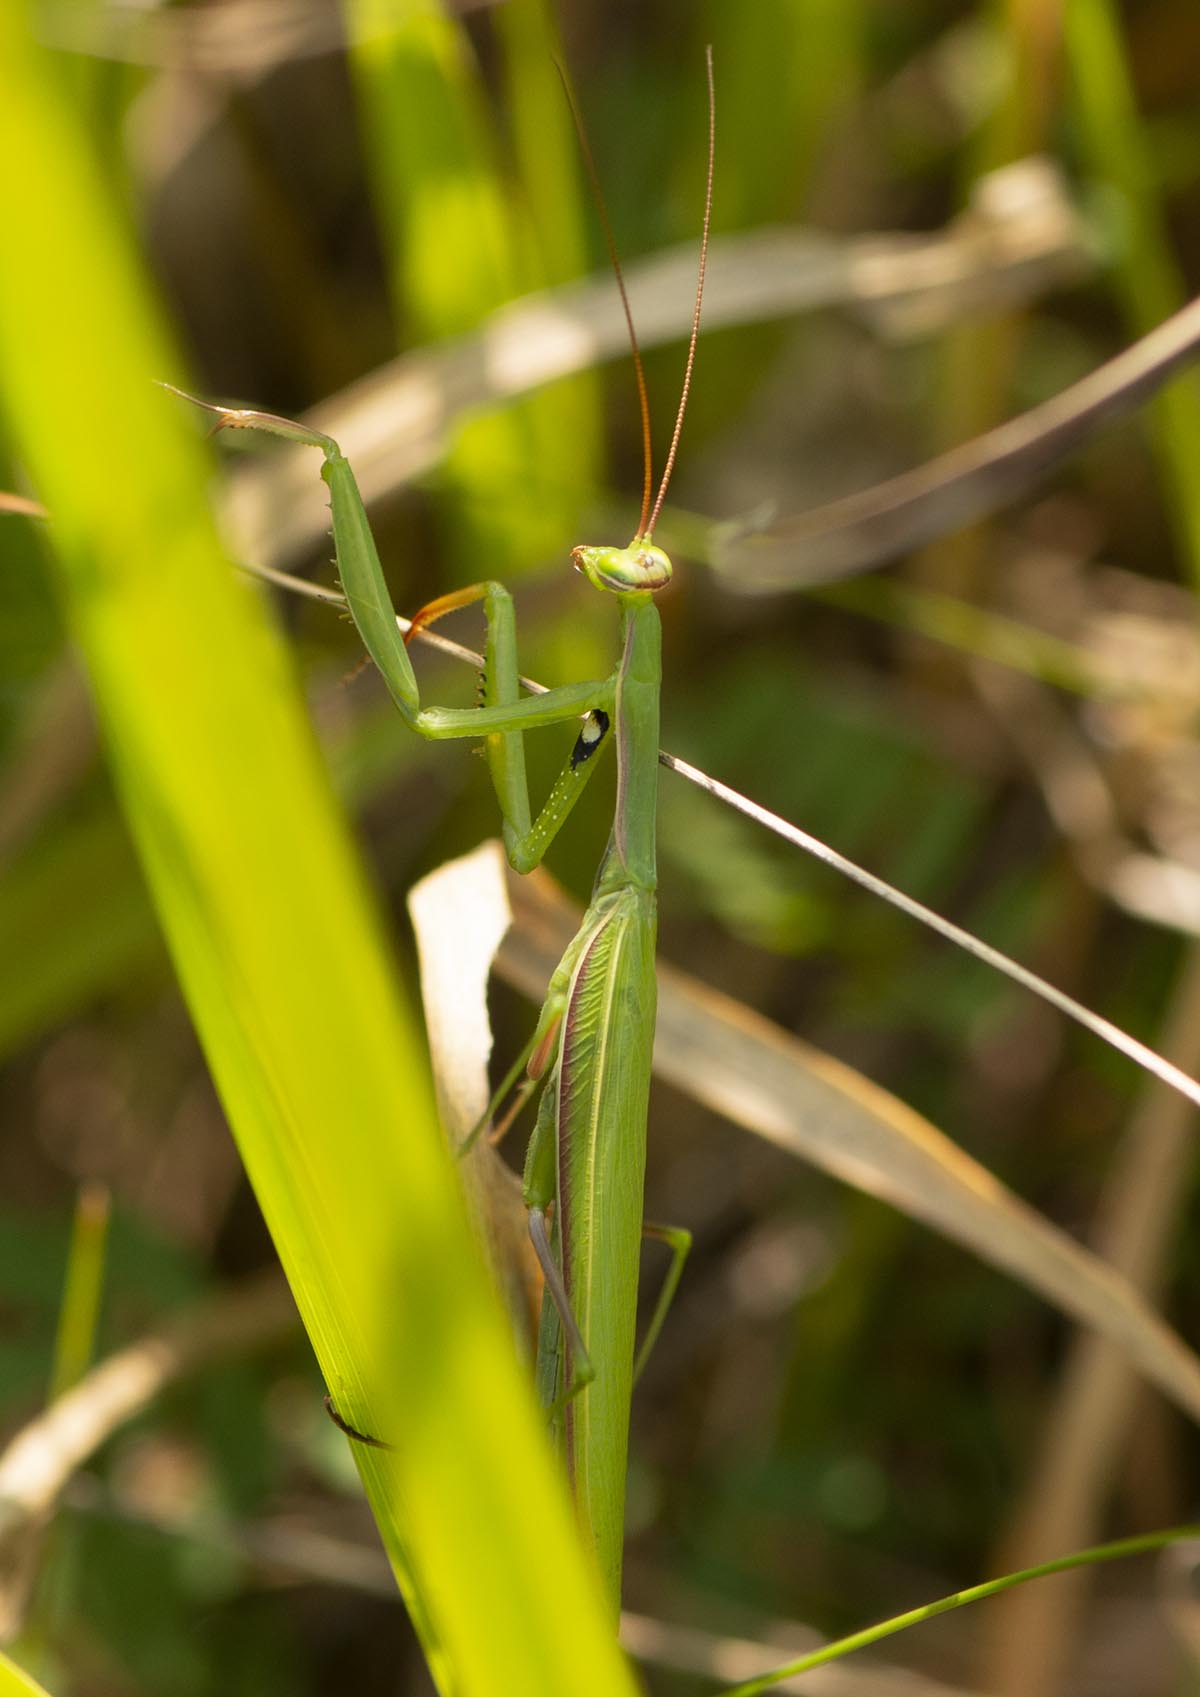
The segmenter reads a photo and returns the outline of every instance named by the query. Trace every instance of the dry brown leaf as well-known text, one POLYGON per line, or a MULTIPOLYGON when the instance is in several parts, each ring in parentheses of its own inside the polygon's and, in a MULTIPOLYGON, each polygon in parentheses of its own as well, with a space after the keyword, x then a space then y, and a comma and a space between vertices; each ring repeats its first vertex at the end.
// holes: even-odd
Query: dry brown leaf
MULTIPOLYGON (((497 949, 511 922, 503 854, 498 843, 488 842, 469 855, 443 865, 412 888, 407 902, 418 944, 422 993, 441 1124, 453 1148, 459 1147, 484 1115, 490 1096, 487 1067, 493 1044, 487 1005, 487 986, 497 949)), ((529 1241, 520 1181, 482 1135, 459 1163, 464 1187, 498 1285, 518 1334, 531 1353, 540 1303, 540 1279, 529 1241)))

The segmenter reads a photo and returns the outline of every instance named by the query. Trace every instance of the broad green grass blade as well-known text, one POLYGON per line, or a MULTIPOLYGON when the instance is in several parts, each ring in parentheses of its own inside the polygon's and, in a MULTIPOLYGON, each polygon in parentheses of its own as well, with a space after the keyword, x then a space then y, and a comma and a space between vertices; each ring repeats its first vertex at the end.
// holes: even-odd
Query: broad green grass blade
POLYGON ((507 1334, 466 1224, 453 1170, 434 1122, 417 1037, 399 1004, 373 911, 299 705, 287 658, 249 589, 223 563, 205 506, 207 470, 190 422, 153 380, 177 375, 176 361, 52 63, 31 41, 25 4, 0 8, 0 58, 7 70, 0 148, 8 168, 5 217, 0 226, 0 395, 16 448, 50 513, 59 584, 72 633, 86 661, 115 779, 196 1026, 328 1385, 347 1419, 392 1439, 396 1451, 360 1457, 371 1503, 443 1692, 563 1694, 584 1667, 589 1691, 627 1693, 630 1688, 507 1334))
POLYGON ((0 1651, 0 1697, 49 1697, 44 1688, 0 1651))

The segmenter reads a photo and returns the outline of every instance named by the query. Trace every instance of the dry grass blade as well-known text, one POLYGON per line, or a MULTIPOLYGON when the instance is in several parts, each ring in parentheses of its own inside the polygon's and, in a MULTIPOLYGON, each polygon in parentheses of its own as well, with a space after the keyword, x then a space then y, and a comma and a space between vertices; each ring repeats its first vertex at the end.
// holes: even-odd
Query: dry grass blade
MULTIPOLYGON (((1047 1559, 1056 1551, 1084 1546, 1101 1535, 1105 1507, 1117 1483, 1122 1455, 1128 1451, 1139 1405, 1138 1387, 1123 1356, 1102 1339, 1088 1333, 1074 1338, 1030 1476, 1016 1509, 1000 1557, 1002 1566, 1025 1566, 1047 1559)), ((1148 1079, 1105 1184, 1095 1239, 1105 1257, 1151 1299, 1162 1290, 1195 1168, 1192 1118, 1177 1096, 1148 1079)), ((987 1622, 986 1688, 1001 1697, 1032 1697, 1057 1690, 1065 1674, 1090 1587, 1086 1569, 1044 1586, 1015 1592, 996 1603, 987 1622)), ((1176 987, 1163 1046, 1184 1064, 1200 1063, 1200 952, 1193 948, 1176 987)))
MULTIPOLYGON (((945 230, 929 237, 875 235, 842 241, 802 229, 770 228, 712 241, 705 278, 705 330, 835 307, 856 312, 890 333, 911 326, 919 302, 922 331, 1032 297, 1078 272, 1086 260, 1081 226, 1056 177, 1030 208, 988 210, 988 198, 945 230)), ((367 504, 380 500, 439 463, 455 422, 627 352, 627 331, 611 277, 606 274, 519 300, 495 313, 476 333, 385 365, 315 409, 307 422, 335 436, 351 461, 367 504)), ((237 553, 279 565, 314 546, 327 528, 327 509, 306 457, 289 450, 246 464, 232 481, 227 512, 237 553)), ((648 348, 685 338, 690 324, 696 248, 690 243, 628 266, 627 283, 641 346, 648 348)))
MULTIPOLYGON (((41 39, 58 48, 138 65, 247 80, 261 78, 285 63, 343 50, 349 31, 340 9, 323 0, 233 0, 217 6, 199 4, 149 8, 140 0, 110 0, 94 8, 47 0, 38 13, 41 39)), ((352 39, 365 40, 391 27, 385 8, 372 32, 356 26, 352 39)), ((458 14, 480 9, 494 0, 455 0, 449 9, 458 14)))
POLYGON ((43 519, 47 517, 46 508, 39 502, 12 492, 0 491, 0 512, 34 518, 43 519))
POLYGON ((123 1348, 97 1365, 12 1438, 0 1456, 0 1641, 7 1641, 19 1628, 28 1586, 35 1572, 39 1533, 73 1474, 123 1425, 143 1411, 169 1384, 222 1358, 261 1346, 293 1331, 298 1323, 294 1301, 282 1276, 272 1273, 213 1300, 162 1329, 123 1348))
MULTIPOLYGON (((656 1073, 742 1126, 918 1219, 1033 1289, 1071 1318, 1105 1336, 1133 1365, 1191 1417, 1200 1421, 1200 1360, 1124 1278, 1037 1213, 916 1112, 851 1069, 810 1047, 736 1002, 667 967, 660 967, 656 1073)), ((541 998, 548 977, 578 921, 578 913, 545 874, 509 881, 516 928, 503 943, 499 971, 525 993, 541 998)))
POLYGON ((1098 429, 1132 411, 1200 350, 1200 301, 1194 301, 1084 379, 1044 403, 913 470, 862 493, 843 498, 758 531, 737 524, 724 527, 713 540, 712 562, 732 587, 755 591, 816 584, 870 569, 993 512, 1025 491, 1098 429))
POLYGON ((888 903, 1033 994, 1188 1099, 1193 1104, 1200 1107, 1200 1082, 1179 1066, 1037 974, 968 931, 888 883, 812 835, 679 758, 660 750, 660 763, 687 780, 888 903))

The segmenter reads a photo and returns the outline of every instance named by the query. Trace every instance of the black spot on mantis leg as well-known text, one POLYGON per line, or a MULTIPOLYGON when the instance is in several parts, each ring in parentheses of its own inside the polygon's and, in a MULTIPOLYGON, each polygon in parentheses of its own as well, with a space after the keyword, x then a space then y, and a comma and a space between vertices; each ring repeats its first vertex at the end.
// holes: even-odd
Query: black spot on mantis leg
POLYGON ((573 771, 588 760, 597 751, 609 729, 610 722, 609 715, 600 709, 594 709, 586 715, 580 732, 570 757, 570 767, 573 771))

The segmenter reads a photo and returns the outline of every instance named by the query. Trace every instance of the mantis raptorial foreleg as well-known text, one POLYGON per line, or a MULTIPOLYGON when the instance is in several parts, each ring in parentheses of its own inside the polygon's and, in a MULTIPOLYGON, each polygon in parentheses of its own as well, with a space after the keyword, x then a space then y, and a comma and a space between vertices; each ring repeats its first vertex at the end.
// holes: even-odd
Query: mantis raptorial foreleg
MULTIPOLYGON (((512 722, 487 734, 487 757, 502 814, 505 849, 510 862, 517 871, 528 871, 539 863, 579 797, 610 726, 615 677, 581 687, 589 692, 580 731, 567 763, 535 819, 531 819, 523 741, 524 721, 514 729, 512 722)), ((415 614, 403 639, 404 650, 415 634, 452 611, 483 600, 487 629, 482 708, 460 710, 472 715, 490 709, 497 713, 521 706, 514 607, 509 592, 499 583, 488 581, 472 585, 426 604, 415 614)), ((573 688, 567 704, 552 722, 580 716, 573 688)), ((542 703, 563 692, 551 691, 531 699, 542 703)), ((457 734, 477 734, 484 728, 476 718, 474 732, 457 734)), ((422 729, 418 712, 416 728, 422 729)))
POLYGON ((261 432, 317 448, 325 456, 321 474, 329 487, 335 552, 346 602, 365 645, 401 715, 415 732, 430 740, 483 738, 502 818, 506 853, 515 871, 526 872, 537 866, 577 801, 594 768, 594 757, 603 747, 613 714, 617 674, 524 697, 520 693, 515 615, 510 593, 496 581, 481 581, 428 604, 412 620, 409 636, 455 609, 482 601, 487 625, 482 704, 466 708, 421 705, 419 689, 352 469, 334 438, 281 416, 251 409, 226 408, 184 396, 217 417, 217 427, 261 432), (537 816, 532 816, 526 775, 523 738, 526 731, 581 719, 583 723, 568 761, 537 816))

